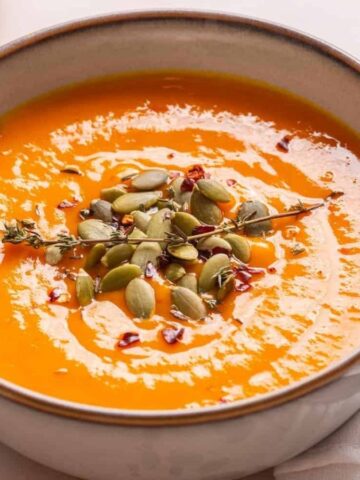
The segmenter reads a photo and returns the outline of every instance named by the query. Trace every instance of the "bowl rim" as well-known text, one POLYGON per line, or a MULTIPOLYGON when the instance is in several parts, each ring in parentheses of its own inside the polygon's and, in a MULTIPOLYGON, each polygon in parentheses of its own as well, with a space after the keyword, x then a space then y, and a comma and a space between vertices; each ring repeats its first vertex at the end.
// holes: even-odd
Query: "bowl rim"
MULTIPOLYGON (((42 412, 70 418, 75 420, 109 424, 141 426, 169 426, 190 425, 212 421, 224 420, 263 411, 301 397, 337 379, 349 368, 360 360, 360 347, 353 352, 318 373, 280 389, 263 395, 218 405, 193 409, 149 410, 133 410, 89 405, 61 399, 40 393, 18 385, 0 377, 0 396, 22 405, 42 412)), ((156 9, 154 10, 135 10, 98 15, 63 23, 40 30, 11 41, 0 47, 0 61, 35 45, 49 41, 53 38, 96 27, 121 23, 168 20, 207 21, 220 24, 251 28, 300 44, 336 61, 360 77, 360 61, 329 43, 312 36, 276 23, 251 17, 214 11, 182 9, 156 9)))

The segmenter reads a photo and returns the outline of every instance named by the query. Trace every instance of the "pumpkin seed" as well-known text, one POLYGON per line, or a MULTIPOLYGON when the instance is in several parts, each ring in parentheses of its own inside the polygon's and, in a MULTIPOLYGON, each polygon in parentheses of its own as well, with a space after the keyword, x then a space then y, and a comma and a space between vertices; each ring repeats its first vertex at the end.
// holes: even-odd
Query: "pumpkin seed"
POLYGON ((228 202, 231 200, 231 196, 223 185, 215 180, 204 179, 200 179, 197 183, 197 187, 198 187, 201 193, 209 199, 215 202, 228 202))
POLYGON ((87 256, 86 259, 84 267, 87 270, 92 268, 95 267, 106 252, 106 248, 104 244, 100 243, 98 243, 93 246, 87 256))
POLYGON ((168 178, 168 173, 163 170, 152 169, 143 172, 138 175, 132 179, 132 186, 136 189, 142 191, 148 191, 153 190, 160 187, 165 184, 168 178))
POLYGON ((170 185, 169 190, 172 195, 175 202, 181 206, 182 206, 186 203, 188 204, 190 203, 191 193, 190 191, 185 191, 184 193, 181 189, 181 186, 184 180, 184 177, 177 177, 172 181, 170 185))
POLYGON ((195 227, 200 226, 201 224, 199 220, 197 218, 190 214, 185 212, 176 212, 174 215, 173 220, 173 224, 177 227, 186 235, 191 235, 195 227))
POLYGON ((107 201, 99 199, 95 200, 93 200, 90 204, 90 209, 92 210, 94 218, 99 219, 106 223, 111 223, 113 215, 111 203, 107 201))
POLYGON ((81 306, 85 306, 91 303, 91 302, 94 297, 94 284, 93 280, 90 275, 88 275, 85 271, 81 269, 78 274, 76 280, 75 289, 76 287, 76 294, 78 301, 81 306))
POLYGON ((239 260, 244 263, 248 263, 250 259, 251 253, 250 245, 246 238, 245 238, 233 233, 229 233, 223 238, 232 246, 232 254, 239 260))
POLYGON ((153 192, 143 192, 127 193, 118 198, 113 202, 112 207, 115 212, 124 214, 129 213, 134 210, 148 209, 155 204, 160 197, 162 192, 153 192))
POLYGON ((224 249, 229 252, 231 252, 232 248, 230 243, 228 242, 223 238, 213 235, 215 236, 206 237, 200 240, 197 244, 198 251, 199 250, 203 250, 212 251, 216 248, 219 248, 224 249))
MULTIPOLYGON (((240 221, 251 220, 269 215, 270 213, 268 207, 263 203, 257 200, 243 202, 238 212, 237 220, 240 221)), ((244 226, 244 233, 249 236, 261 236, 268 232, 272 229, 272 225, 271 220, 267 220, 259 223, 256 223, 244 226)))
POLYGON ((156 204, 157 208, 160 210, 166 208, 168 208, 173 211, 178 211, 181 209, 181 205, 180 205, 172 199, 159 199, 156 204))
POLYGON ((149 261, 154 265, 157 265, 157 261, 158 257, 162 254, 162 250, 159 244, 154 242, 144 242, 139 244, 134 253, 131 259, 131 263, 136 265, 140 267, 144 272, 149 261))
POLYGON ((226 279, 221 286, 218 291, 216 297, 219 302, 223 301, 226 296, 233 291, 234 291, 235 285, 235 276, 231 274, 226 279))
POLYGON ((114 231, 113 227, 97 219, 88 219, 83 221, 78 224, 78 234, 82 239, 93 240, 110 239, 112 234, 114 231))
POLYGON ((198 320, 205 317, 207 313, 205 305, 201 298, 195 293, 191 290, 184 287, 178 286, 172 288, 171 297, 173 303, 182 314, 194 320, 198 320))
POLYGON ((135 227, 132 231, 128 236, 128 239, 139 239, 146 238, 147 236, 144 232, 139 229, 135 227))
POLYGON ((170 263, 167 267, 165 271, 165 277, 170 281, 174 283, 176 282, 180 279, 186 274, 186 269, 185 271, 184 267, 177 263, 170 263))
POLYGON ((135 226, 143 232, 146 233, 149 223, 151 219, 151 216, 146 213, 139 210, 136 210, 131 212, 131 216, 132 215, 134 220, 135 226))
POLYGON ((119 197, 127 193, 125 189, 121 186, 115 186, 113 187, 105 188, 100 191, 100 195, 101 199, 106 201, 112 203, 119 197))
POLYGON ((107 268, 114 268, 118 266, 124 262, 129 260, 133 254, 135 249, 134 245, 123 243, 125 244, 121 244, 115 245, 109 249, 101 259, 101 263, 107 268))
POLYGON ((198 291, 198 283, 196 275, 192 273, 186 273, 177 283, 177 285, 182 287, 187 288, 195 293, 199 292, 198 291))
POLYGON ((142 272, 139 266, 130 264, 125 264, 115 268, 111 270, 106 274, 102 280, 101 285, 101 291, 106 292, 117 290, 123 288, 134 278, 140 276, 142 272))
POLYGON ((125 297, 126 303, 130 311, 138 318, 142 318, 146 319, 151 316, 155 308, 155 296, 154 289, 144 279, 136 278, 131 280, 127 286, 125 292, 125 297))
MULTIPOLYGON (((166 238, 168 233, 170 233, 172 228, 171 223, 171 210, 167 208, 161 210, 157 212, 152 216, 147 229, 146 233, 149 238, 166 238)), ((163 249, 166 245, 166 241, 159 244, 163 249)))
POLYGON ((174 257, 180 260, 192 262, 198 258, 198 250, 191 244, 185 243, 181 243, 183 244, 177 244, 169 245, 167 249, 170 254, 174 257))
POLYGON ((206 197, 195 187, 192 193, 190 201, 190 206, 191 212, 197 219, 206 224, 211 225, 218 225, 222 222, 223 216, 222 212, 218 206, 213 201, 206 197))
POLYGON ((225 268, 230 266, 229 257, 225 254, 216 254, 208 259, 205 263, 202 269, 199 279, 199 288, 200 292, 207 292, 215 287, 217 282, 217 277, 221 271, 225 268))
POLYGON ((46 248, 45 256, 45 260, 47 264, 54 266, 56 265, 62 260, 63 256, 59 247, 55 245, 51 245, 46 248))

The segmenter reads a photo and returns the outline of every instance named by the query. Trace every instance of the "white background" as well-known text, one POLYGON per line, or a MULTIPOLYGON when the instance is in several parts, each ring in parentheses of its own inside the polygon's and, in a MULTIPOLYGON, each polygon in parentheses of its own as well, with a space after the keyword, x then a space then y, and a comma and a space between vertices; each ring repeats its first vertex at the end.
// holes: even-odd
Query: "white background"
MULTIPOLYGON (((242 14, 276 22, 295 28, 328 41, 355 56, 360 57, 360 0, 131 0, 0 0, 0 46, 18 37, 49 26, 74 19, 98 14, 131 9, 202 9, 242 14)), ((0 444, 0 480, 70 480, 70 477, 53 472, 22 457, 0 444)), ((253 476, 251 480, 263 480, 272 478, 271 473, 253 476)))

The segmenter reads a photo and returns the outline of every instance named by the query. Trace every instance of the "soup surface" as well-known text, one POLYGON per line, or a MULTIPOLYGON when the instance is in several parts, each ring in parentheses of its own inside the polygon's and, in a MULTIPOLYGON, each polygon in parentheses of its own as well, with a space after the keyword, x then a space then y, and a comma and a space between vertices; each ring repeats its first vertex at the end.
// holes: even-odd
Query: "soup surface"
MULTIPOLYGON (((272 214, 285 211, 300 201, 307 206, 326 199, 324 206, 307 214, 273 221, 273 229, 265 236, 248 238, 251 249, 250 266, 263 269, 251 279, 251 287, 232 292, 201 320, 191 320, 171 314, 171 283, 160 274, 149 275, 146 280, 153 288, 157 299, 154 314, 148 319, 134 318, 125 302, 124 289, 98 294, 90 304, 80 308, 75 295, 75 278, 89 249, 81 247, 67 254, 56 266, 46 263, 44 250, 21 244, 1 246, 0 376, 23 386, 56 397, 89 404, 134 409, 192 408, 247 398, 273 391, 316 373, 353 351, 360 344, 360 246, 359 145, 356 136, 330 117, 298 99, 266 87, 228 78, 179 74, 143 74, 80 85, 42 97, 4 116, 0 123, 0 213, 2 220, 33 219, 41 236, 50 240, 60 233, 78 234, 79 212, 100 196, 101 189, 119 184, 129 185, 126 174, 151 168, 166 169, 170 175, 167 185, 195 165, 201 165, 209 177, 220 182, 231 194, 231 201, 219 207, 232 219, 242 201, 259 200, 268 206, 272 214), (164 341, 163 328, 183 331, 175 343, 164 341), (118 343, 128 332, 137 333, 139 340, 122 349, 118 343), (67 165, 77 166, 81 175, 63 171, 67 165)), ((205 264, 201 258, 187 268, 198 274, 205 264)), ((106 269, 90 271, 93 278, 106 269)))

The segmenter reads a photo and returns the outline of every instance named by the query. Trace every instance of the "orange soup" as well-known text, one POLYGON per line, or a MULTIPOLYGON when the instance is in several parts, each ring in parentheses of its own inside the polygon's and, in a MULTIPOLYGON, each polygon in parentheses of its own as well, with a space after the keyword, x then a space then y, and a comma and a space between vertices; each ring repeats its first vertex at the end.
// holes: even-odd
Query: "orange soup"
POLYGON ((125 76, 76 86, 47 95, 10 112, 0 121, 0 205, 4 236, 11 242, 2 243, 1 264, 0 376, 22 386, 55 397, 88 404, 131 409, 194 408, 253 397, 285 387, 318 372, 353 351, 360 344, 360 248, 359 143, 354 133, 326 114, 299 99, 267 87, 240 80, 207 75, 166 73, 125 76), (319 204, 323 205, 306 213, 275 218, 246 227, 239 225, 257 218, 293 212, 319 204), (104 226, 107 240, 89 233, 95 221, 104 226), (63 238, 62 248, 44 248, 44 242, 63 238), (123 244, 120 256, 109 257, 109 249, 123 244), (78 235, 96 241, 78 244, 78 235))

